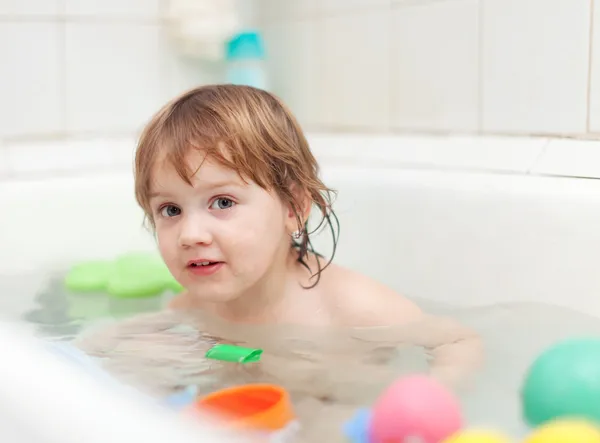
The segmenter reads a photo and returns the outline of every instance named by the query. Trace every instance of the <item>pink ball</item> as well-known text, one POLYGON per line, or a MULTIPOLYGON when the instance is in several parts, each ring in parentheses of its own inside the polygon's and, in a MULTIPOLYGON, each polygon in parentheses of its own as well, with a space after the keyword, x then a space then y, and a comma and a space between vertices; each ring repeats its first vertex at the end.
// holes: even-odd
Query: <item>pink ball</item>
POLYGON ((421 375, 416 375, 399 379, 386 390, 378 399, 372 409, 372 420, 370 425, 369 434, 372 443, 391 443, 402 442, 407 438, 415 437, 426 443, 438 443, 461 429, 462 425, 462 416, 459 402, 453 394, 433 378, 421 375))

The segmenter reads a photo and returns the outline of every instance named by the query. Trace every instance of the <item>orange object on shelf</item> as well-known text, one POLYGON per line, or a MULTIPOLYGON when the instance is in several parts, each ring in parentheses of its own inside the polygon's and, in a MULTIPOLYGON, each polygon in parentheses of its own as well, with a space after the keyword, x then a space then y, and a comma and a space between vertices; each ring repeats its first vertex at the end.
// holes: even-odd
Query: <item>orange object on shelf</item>
POLYGON ((282 429, 296 419, 288 392, 280 386, 269 384, 249 384, 220 390, 197 400, 194 406, 195 410, 213 415, 226 425, 236 429, 247 429, 273 431, 282 429))

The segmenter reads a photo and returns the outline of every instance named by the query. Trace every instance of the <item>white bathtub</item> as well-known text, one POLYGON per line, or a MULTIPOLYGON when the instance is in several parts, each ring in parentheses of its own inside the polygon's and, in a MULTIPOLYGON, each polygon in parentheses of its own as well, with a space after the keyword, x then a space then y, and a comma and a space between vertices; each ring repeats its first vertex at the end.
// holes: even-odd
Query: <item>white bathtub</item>
MULTIPOLYGON (((583 144, 586 151, 593 145, 598 162, 582 160, 581 150, 573 150, 571 165, 561 160, 561 151, 550 150, 545 139, 410 138, 330 135, 311 137, 314 149, 321 162, 326 183, 340 192, 335 208, 341 222, 341 235, 336 260, 381 280, 405 295, 466 306, 512 301, 541 301, 600 315, 600 274, 597 270, 600 260, 600 180, 552 176, 562 164, 566 173, 577 173, 577 168, 600 169, 600 148, 595 144, 583 144)), ((122 161, 118 167, 96 171, 68 171, 71 175, 62 178, 30 170, 14 179, 0 181, 0 274, 12 274, 58 267, 89 258, 110 257, 128 250, 146 250, 155 248, 153 237, 142 227, 142 214, 134 202, 130 164, 122 161)), ((328 237, 317 241, 325 251, 328 247, 328 237)), ((109 152, 111 146, 100 146, 109 152)))
MULTIPOLYGON (((324 181, 340 193, 335 208, 341 223, 341 236, 336 261, 383 281, 401 293, 430 302, 466 307, 498 305, 514 302, 541 302, 600 317, 600 274, 597 270, 600 259, 600 181, 593 179, 600 176, 600 150, 596 143, 584 144, 571 152, 559 141, 554 148, 542 139, 415 138, 329 135, 311 137, 313 148, 322 164, 324 181), (567 177, 578 174, 589 178, 567 177)), ((14 179, 0 180, 0 276, 41 274, 90 258, 109 258, 126 251, 156 249, 152 236, 142 227, 142 214, 135 204, 130 166, 126 161, 98 170, 70 168, 61 179, 28 167, 21 150, 24 168, 14 179)), ((471 409, 479 412, 481 404, 503 391, 515 393, 524 367, 541 347, 555 339, 549 334, 527 348, 514 350, 504 342, 519 339, 494 330, 487 339, 498 350, 492 358, 489 390, 471 402, 471 409), (506 375, 506 360, 514 362, 511 376, 506 375)), ((506 423, 516 424, 517 396, 512 396, 501 404, 496 400, 494 412, 507 417, 506 423)), ((17 304, 20 294, 3 294, 5 307, 17 304)), ((316 241, 319 248, 328 253, 330 237, 322 236, 316 241)), ((92 391, 83 398, 70 388, 71 401, 89 401, 92 391)), ((27 418, 26 404, 20 404, 15 413, 27 418)), ((69 384, 57 376, 45 381, 49 384, 69 384)), ((112 411, 98 409, 95 413, 108 416, 112 411)), ((65 426, 71 425, 68 415, 63 416, 65 426)), ((13 377, 19 378, 19 371, 12 371, 13 377)), ((480 324, 490 317, 479 317, 480 324)), ((43 372, 38 379, 44 383, 43 372)), ((557 329, 551 325, 545 331, 557 329)))

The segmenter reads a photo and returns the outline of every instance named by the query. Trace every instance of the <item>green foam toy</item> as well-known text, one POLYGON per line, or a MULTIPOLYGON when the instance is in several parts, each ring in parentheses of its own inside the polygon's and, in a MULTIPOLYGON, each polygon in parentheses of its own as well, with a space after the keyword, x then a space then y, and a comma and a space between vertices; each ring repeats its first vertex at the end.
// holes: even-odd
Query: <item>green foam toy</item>
POLYGON ((600 423, 600 338, 583 338, 566 340, 558 343, 545 351, 536 359, 527 372, 521 391, 522 412, 526 421, 532 426, 538 426, 548 421, 563 417, 578 417, 600 423))
POLYGON ((79 264, 70 269, 65 279, 65 287, 74 292, 106 292, 110 295, 119 298, 133 298, 146 297, 158 295, 168 290, 179 292, 183 289, 172 276, 163 261, 158 255, 149 253, 134 253, 122 254, 112 261, 92 261, 79 264))
POLYGON ((65 284, 66 288, 74 292, 100 292, 106 290, 106 284, 113 269, 113 263, 106 261, 90 261, 73 266, 68 273, 65 279, 65 284))

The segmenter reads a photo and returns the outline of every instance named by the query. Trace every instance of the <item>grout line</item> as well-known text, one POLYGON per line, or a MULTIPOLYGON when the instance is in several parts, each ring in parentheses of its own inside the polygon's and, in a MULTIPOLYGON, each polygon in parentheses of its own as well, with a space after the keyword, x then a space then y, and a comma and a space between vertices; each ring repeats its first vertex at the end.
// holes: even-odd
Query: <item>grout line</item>
POLYGON ((388 38, 390 42, 389 53, 388 52, 389 62, 388 95, 389 99, 388 106, 388 126, 390 130, 395 126, 398 116, 397 102, 398 98, 398 91, 397 84, 399 76, 399 67, 397 39, 394 31, 396 26, 394 26, 396 17, 395 12, 391 8, 392 4, 390 0, 388 18, 388 27, 389 31, 388 38))
MULTIPOLYGON (((58 85, 60 100, 61 126, 61 130, 68 133, 68 118, 67 113, 68 109, 67 98, 67 84, 68 80, 67 67, 67 34, 66 23, 63 21, 57 23, 59 27, 59 48, 58 52, 59 62, 59 85, 58 85)), ((66 0, 62 0, 60 3, 61 12, 64 14, 66 11, 66 0)))
POLYGON ((594 30, 594 16, 595 0, 590 0, 590 10, 589 33, 588 63, 587 93, 586 102, 586 109, 587 113, 586 118, 586 132, 591 132, 591 107, 592 85, 593 66, 594 30))
POLYGON ((478 3, 478 56, 478 105, 478 122, 477 120, 478 133, 483 133, 484 127, 483 120, 484 122, 484 106, 485 102, 484 97, 484 24, 485 26, 484 16, 485 0, 479 0, 478 3))
MULTIPOLYGON (((317 126, 326 125, 329 120, 328 115, 324 115, 328 112, 327 97, 329 96, 326 92, 326 73, 320 75, 316 75, 315 86, 315 91, 313 91, 313 98, 316 94, 316 99, 312 99, 313 109, 316 110, 314 118, 311 118, 315 124, 310 126, 317 126)), ((311 52, 314 54, 315 66, 321 64, 320 69, 323 70, 327 66, 327 62, 320 64, 320 60, 324 60, 324 56, 327 43, 325 39, 326 35, 325 31, 328 17, 322 16, 314 20, 314 31, 317 37, 312 43, 316 44, 316 48, 311 48, 311 52)))

